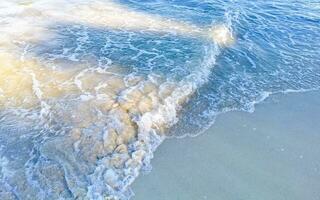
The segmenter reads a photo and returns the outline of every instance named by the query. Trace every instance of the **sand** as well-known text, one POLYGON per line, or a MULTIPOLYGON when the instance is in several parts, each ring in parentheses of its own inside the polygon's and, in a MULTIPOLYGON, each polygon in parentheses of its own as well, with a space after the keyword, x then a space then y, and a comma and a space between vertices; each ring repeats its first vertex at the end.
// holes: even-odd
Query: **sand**
POLYGON ((203 134, 195 138, 173 139, 166 140, 155 153, 155 157, 152 161, 153 169, 149 174, 140 176, 133 185, 133 189, 136 195, 132 200, 198 200, 202 199, 219 200, 320 200, 320 194, 320 94, 319 90, 314 92, 282 94, 272 96, 262 103, 256 106, 256 110, 252 113, 240 112, 230 112, 219 116, 214 125, 203 134))

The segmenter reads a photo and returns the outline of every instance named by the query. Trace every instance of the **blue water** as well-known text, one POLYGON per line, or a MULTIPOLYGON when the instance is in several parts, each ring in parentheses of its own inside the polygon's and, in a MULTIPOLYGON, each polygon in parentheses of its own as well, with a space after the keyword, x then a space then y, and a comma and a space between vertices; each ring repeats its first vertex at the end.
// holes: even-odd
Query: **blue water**
POLYGON ((216 65, 213 69, 208 82, 203 87, 199 88, 196 94, 184 109, 184 113, 177 126, 173 128, 172 134, 181 136, 187 134, 193 135, 197 134, 214 121, 214 117, 219 113, 232 110, 238 110, 253 111, 255 103, 259 102, 271 94, 282 92, 304 91, 308 90, 319 89, 320 85, 320 42, 320 17, 319 1, 274 1, 270 2, 260 1, 256 2, 234 1, 207 2, 205 5, 193 3, 192 9, 196 5, 202 8, 204 12, 219 19, 223 13, 228 16, 231 21, 233 30, 236 34, 237 40, 236 44, 230 48, 224 49, 218 57, 216 65))
MULTIPOLYGON (((62 70, 74 69, 80 64, 87 65, 91 68, 107 69, 111 65, 116 65, 123 75, 138 76, 148 81, 151 76, 158 76, 168 82, 175 82, 181 87, 193 88, 186 96, 187 100, 177 107, 178 114, 165 125, 165 136, 179 137, 199 134, 212 124, 218 114, 232 110, 254 111, 254 104, 262 101, 270 94, 320 89, 320 1, 255 1, 232 0, 228 1, 198 0, 158 0, 154 1, 138 0, 121 0, 116 2, 135 11, 156 15, 201 27, 210 27, 215 24, 226 24, 233 32, 235 43, 226 47, 220 46, 208 39, 186 35, 129 30, 114 30, 109 28, 93 26, 76 22, 54 20, 47 28, 56 35, 51 39, 34 42, 19 41, 15 43, 20 49, 27 49, 27 56, 38 59, 44 63, 52 64, 62 70)), ((103 196, 114 195, 111 199, 128 199, 132 194, 129 187, 138 173, 129 167, 117 168, 113 173, 122 175, 117 176, 117 186, 113 187, 97 174, 102 165, 100 157, 114 156, 111 152, 106 155, 97 155, 93 163, 85 159, 90 154, 92 146, 100 141, 96 133, 104 129, 107 118, 102 117, 83 131, 89 141, 84 148, 86 155, 74 154, 67 136, 73 124, 59 120, 79 104, 89 111, 92 116, 99 116, 99 110, 80 103, 79 98, 69 94, 60 99, 50 99, 47 103, 55 109, 50 115, 50 120, 38 123, 43 110, 38 107, 30 109, 2 108, 0 112, 0 154, 2 158, 0 169, 0 178, 2 185, 0 192, 4 199, 55 199, 59 194, 62 199, 99 199, 103 196), (121 173, 129 169, 130 175, 126 176, 121 173), (59 175, 52 175, 50 170, 59 175), (12 173, 20 174, 15 177, 12 173), (19 185, 20 180, 23 184, 19 185)), ((163 139, 163 135, 159 136, 151 135, 149 144, 143 147, 147 155, 137 170, 149 170, 152 153, 163 139)), ((133 156, 138 147, 128 143, 129 156, 133 156)), ((6 24, 10 15, 0 15, 1 23, 6 24)), ((10 51, 0 45, 1 51, 10 51)), ((130 116, 134 122, 138 116, 130 116)))

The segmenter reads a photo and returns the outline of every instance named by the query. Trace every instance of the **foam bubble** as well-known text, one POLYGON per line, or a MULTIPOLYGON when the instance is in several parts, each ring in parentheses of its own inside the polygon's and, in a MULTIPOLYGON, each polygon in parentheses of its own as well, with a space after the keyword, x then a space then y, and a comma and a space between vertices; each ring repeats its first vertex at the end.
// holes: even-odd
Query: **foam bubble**
POLYGON ((142 168, 147 168, 156 148, 165 139, 165 130, 177 122, 180 109, 197 88, 206 81, 211 68, 214 64, 216 49, 210 45, 202 67, 180 81, 169 80, 157 74, 150 74, 146 76, 140 76, 116 70, 117 66, 110 67, 106 69, 95 68, 93 63, 89 61, 86 65, 67 61, 63 64, 76 65, 71 69, 62 69, 58 66, 53 66, 24 52, 27 46, 47 40, 55 36, 48 28, 52 19, 64 22, 69 21, 98 26, 103 26, 114 29, 140 30, 158 32, 174 32, 179 34, 203 37, 207 30, 185 23, 134 11, 109 1, 81 4, 75 7, 71 3, 61 7, 63 1, 50 2, 44 1, 15 4, 19 9, 12 11, 15 16, 7 18, 8 22, 0 31, 3 36, 0 42, 0 110, 6 110, 23 109, 32 114, 36 113, 38 126, 41 130, 37 137, 41 138, 35 150, 22 171, 16 171, 15 177, 11 180, 20 190, 21 195, 27 194, 35 198, 46 197, 55 199, 57 196, 94 199, 126 199, 130 194, 129 186, 138 175, 142 168), (44 132, 54 133, 52 138, 44 132), (17 24, 21 29, 15 31, 17 24), (25 185, 30 185, 27 189, 23 189, 25 185))

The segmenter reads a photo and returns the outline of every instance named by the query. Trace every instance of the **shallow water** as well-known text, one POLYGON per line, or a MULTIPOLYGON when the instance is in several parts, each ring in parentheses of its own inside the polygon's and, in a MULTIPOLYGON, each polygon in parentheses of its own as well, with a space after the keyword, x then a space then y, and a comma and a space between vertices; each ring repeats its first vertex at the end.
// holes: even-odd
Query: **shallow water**
POLYGON ((269 2, 219 1, 108 1, 88 0, 74 1, 22 0, 10 1, 0 0, 0 7, 0 156, 0 198, 5 199, 101 199, 129 199, 132 194, 130 186, 140 172, 150 170, 150 161, 157 146, 168 136, 198 135, 208 127, 219 113, 234 110, 252 111, 254 105, 273 93, 312 90, 320 88, 320 43, 320 7, 319 3, 310 1, 277 1, 269 2))
POLYGON ((303 199, 318 200, 320 196, 320 150, 319 146, 320 140, 318 117, 320 110, 320 91, 273 95, 265 101, 256 106, 255 112, 251 113, 236 111, 226 113, 218 116, 215 123, 200 136, 181 139, 172 138, 164 141, 155 153, 152 163, 153 168, 151 172, 145 175, 140 175, 132 185, 135 195, 132 199, 137 200, 145 200, 149 199, 156 200, 170 199, 179 200, 191 200, 195 199, 204 200, 238 199, 245 200, 277 200, 282 199, 299 200, 303 199))

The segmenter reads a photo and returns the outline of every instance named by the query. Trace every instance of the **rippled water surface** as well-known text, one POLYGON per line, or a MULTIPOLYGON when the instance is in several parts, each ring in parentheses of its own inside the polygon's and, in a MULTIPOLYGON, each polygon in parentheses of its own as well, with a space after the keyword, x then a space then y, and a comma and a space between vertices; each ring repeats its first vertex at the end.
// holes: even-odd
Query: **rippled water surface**
POLYGON ((140 172, 151 170, 150 161, 156 148, 167 136, 197 135, 208 127, 219 113, 234 110, 253 111, 254 105, 273 93, 315 90, 320 88, 320 6, 318 1, 242 1, 158 0, 154 1, 126 0, 113 1, 105 0, 28 0, 0 0, 0 199, 130 199, 133 193, 129 187, 140 172))

